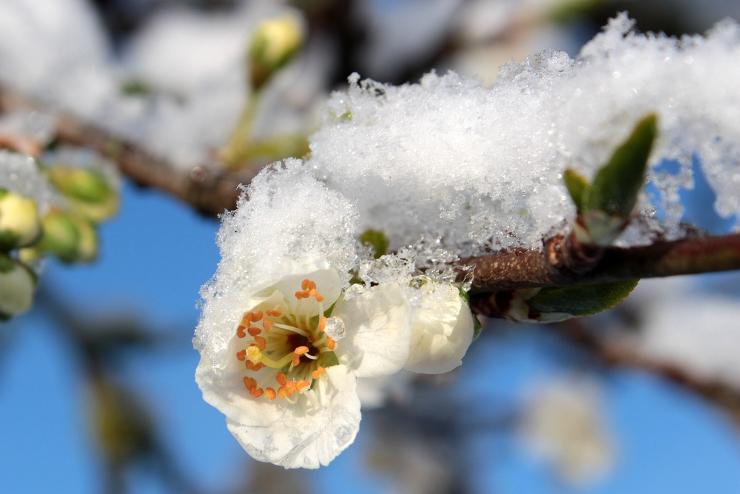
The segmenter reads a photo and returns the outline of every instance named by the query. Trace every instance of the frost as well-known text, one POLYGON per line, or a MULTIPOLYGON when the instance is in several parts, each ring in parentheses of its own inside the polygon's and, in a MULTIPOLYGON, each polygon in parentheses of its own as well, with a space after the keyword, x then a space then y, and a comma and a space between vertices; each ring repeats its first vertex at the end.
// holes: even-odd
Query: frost
MULTIPOLYGON (((352 78, 349 91, 334 94, 324 126, 311 139, 310 171, 333 188, 352 198, 360 212, 360 229, 375 228, 388 234, 392 248, 432 241, 463 256, 504 248, 539 246, 542 238, 575 214, 562 184, 562 170, 571 166, 590 177, 643 115, 654 110, 660 115, 661 139, 653 155, 649 180, 658 192, 652 204, 643 196, 641 205, 648 216, 660 210, 663 230, 675 237, 682 210, 677 198, 678 190, 693 186, 692 158, 701 156, 703 170, 718 196, 715 209, 725 217, 740 211, 740 127, 735 116, 740 113, 740 98, 736 90, 740 77, 736 62, 740 52, 740 28, 732 22, 719 25, 705 37, 672 38, 630 33, 631 21, 624 15, 615 19, 574 60, 560 52, 546 52, 504 67, 492 88, 454 74, 425 76, 420 83, 396 87, 352 78), (675 161, 677 172, 665 172, 664 160, 675 161)), ((634 243, 649 240, 633 228, 627 241, 634 243)))
POLYGON ((52 199, 54 194, 46 178, 40 171, 36 162, 33 158, 3 150, 0 150, 0 188, 7 189, 34 200, 42 211, 46 208, 52 199))

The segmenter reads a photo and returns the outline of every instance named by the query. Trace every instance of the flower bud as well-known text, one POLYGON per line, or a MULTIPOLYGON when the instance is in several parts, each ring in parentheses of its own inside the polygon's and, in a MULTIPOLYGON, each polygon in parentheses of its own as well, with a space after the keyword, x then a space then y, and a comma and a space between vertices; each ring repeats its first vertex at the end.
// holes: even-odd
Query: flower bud
POLYGON ((105 175, 98 170, 87 168, 58 165, 49 168, 47 172, 51 182, 67 199, 72 209, 92 221, 99 222, 107 219, 114 215, 118 209, 119 200, 116 188, 111 185, 105 175))
POLYGON ((89 220, 74 213, 56 210, 47 214, 43 220, 43 235, 39 247, 43 251, 53 254, 62 261, 67 263, 80 262, 88 262, 93 260, 97 257, 98 243, 97 232, 89 220))
POLYGON ((18 247, 26 246, 36 241, 40 233, 40 222, 36 203, 30 199, 7 190, 0 188, 0 250, 6 251, 18 247))
POLYGON ((298 18, 290 15, 280 17, 264 21, 258 27, 250 42, 249 51, 249 58, 250 82, 254 90, 260 90, 271 77, 291 60, 301 46, 303 38, 303 29, 298 18))
POLYGON ((0 254, 0 320, 6 319, 27 311, 31 306, 36 283, 36 279, 35 275, 31 270, 21 263, 10 258, 3 254, 0 254))

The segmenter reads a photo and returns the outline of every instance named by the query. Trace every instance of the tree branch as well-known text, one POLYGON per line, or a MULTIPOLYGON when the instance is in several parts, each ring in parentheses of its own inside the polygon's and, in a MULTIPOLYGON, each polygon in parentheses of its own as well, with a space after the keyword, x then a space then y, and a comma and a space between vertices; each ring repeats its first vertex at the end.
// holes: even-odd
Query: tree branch
MULTIPOLYGON (((96 151, 112 160, 118 167, 121 173, 140 186, 155 188, 164 191, 190 205, 201 213, 214 216, 221 213, 225 210, 234 208, 239 195, 238 184, 248 183, 259 170, 258 168, 250 169, 239 172, 227 172, 219 170, 214 167, 196 166, 188 174, 176 169, 170 163, 142 149, 134 143, 115 137, 96 126, 85 122, 68 112, 54 111, 57 121, 56 137, 60 142, 87 147, 96 151)), ((0 85, 0 112, 15 110, 34 110, 48 113, 49 109, 44 105, 4 85, 0 85)))
POLYGON ((719 380, 706 378, 695 375, 678 365, 668 362, 655 359, 649 356, 640 354, 633 346, 625 344, 612 338, 601 336, 595 331, 584 324, 582 319, 573 319, 566 322, 547 326, 547 331, 556 333, 567 341, 584 350, 604 364, 613 367, 621 367, 639 370, 655 375, 695 394, 718 406, 730 415, 736 424, 740 426, 740 391, 719 380))
POLYGON ((740 233, 721 236, 694 236, 672 241, 659 241, 647 246, 621 248, 617 247, 597 248, 579 245, 560 236, 545 242, 543 250, 515 250, 464 259, 460 262, 460 267, 473 267, 474 277, 471 293, 482 294, 505 290, 538 287, 611 282, 638 279, 734 270, 740 269, 740 233))
MULTIPOLYGON (((542 250, 513 250, 464 259, 459 262, 460 268, 474 268, 474 278, 471 292, 480 304, 481 294, 524 288, 606 282, 740 269, 740 233, 716 237, 695 236, 673 241, 659 241, 648 246, 624 248, 611 247, 602 249, 580 244, 571 236, 557 236, 546 241, 542 250)), ((88 147, 108 157, 116 163, 121 173, 139 185, 159 189, 190 205, 202 213, 213 216, 235 207, 239 194, 238 185, 248 183, 260 169, 254 168, 232 173, 205 166, 196 166, 188 174, 178 170, 165 160, 143 150, 135 144, 115 137, 95 126, 84 122, 68 112, 57 112, 58 120, 57 139, 66 143, 88 147)), ((48 112, 48 108, 14 90, 0 84, 0 111, 21 109, 48 112)), ((479 307, 480 314, 494 316, 484 308, 479 307)))

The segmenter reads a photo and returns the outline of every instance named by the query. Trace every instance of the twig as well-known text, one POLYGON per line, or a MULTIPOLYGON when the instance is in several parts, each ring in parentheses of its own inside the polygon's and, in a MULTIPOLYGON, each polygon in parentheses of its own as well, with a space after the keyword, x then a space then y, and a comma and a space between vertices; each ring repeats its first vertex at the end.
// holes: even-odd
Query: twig
POLYGON ((471 291, 476 294, 524 288, 608 282, 733 270, 740 269, 740 233, 721 236, 696 236, 673 241, 659 241, 647 246, 621 248, 610 247, 590 252, 586 256, 582 251, 582 246, 575 246, 559 237, 546 242, 543 250, 516 250, 463 259, 459 265, 474 268, 474 279, 471 291), (574 255, 572 249, 581 249, 580 255, 574 255))
POLYGON ((583 319, 574 319, 563 323, 547 326, 548 332, 553 332, 597 358, 603 363, 609 366, 630 368, 650 373, 689 391, 722 408, 740 426, 740 391, 719 380, 701 377, 696 375, 676 364, 656 359, 647 355, 642 354, 633 347, 609 337, 600 336, 594 331, 583 323, 583 319))
MULTIPOLYGON (((465 259, 460 262, 460 267, 474 267, 473 294, 493 293, 502 290, 536 287, 605 282, 632 279, 670 276, 740 269, 740 233, 716 237, 691 237, 675 241, 660 241, 643 247, 591 249, 574 241, 572 236, 558 236, 547 241, 542 250, 514 250, 465 259)), ((60 112, 57 137, 60 141, 88 147, 104 154, 117 163, 121 173, 140 185, 159 189, 179 199, 205 214, 214 216, 228 209, 234 208, 239 195, 238 184, 249 182, 258 170, 251 169, 236 173, 230 173, 203 166, 194 167, 190 173, 184 173, 172 167, 167 161, 152 155, 133 143, 118 139, 97 127, 82 121, 69 113, 60 112)), ((0 84, 0 111, 15 109, 31 109, 46 111, 46 107, 0 84)))
MULTIPOLYGON (((60 142, 87 147, 104 155, 116 163, 121 173, 139 185, 159 189, 189 204, 201 213, 215 216, 227 209, 233 209, 239 196, 238 184, 248 183, 259 170, 250 169, 237 173, 229 173, 202 166, 196 166, 188 173, 177 170, 170 163, 142 149, 133 143, 113 136, 96 126, 85 122, 68 112, 54 111, 58 119, 56 137, 60 142)), ((46 106, 4 85, 0 85, 0 112, 21 109, 48 112, 46 106)))

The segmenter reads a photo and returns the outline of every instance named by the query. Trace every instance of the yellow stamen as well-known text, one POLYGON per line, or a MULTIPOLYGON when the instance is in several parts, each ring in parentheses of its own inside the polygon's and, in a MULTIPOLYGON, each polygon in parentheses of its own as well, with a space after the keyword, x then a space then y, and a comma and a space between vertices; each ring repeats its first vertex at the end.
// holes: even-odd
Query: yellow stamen
POLYGON ((263 357, 261 349, 256 346, 251 346, 246 349, 246 358, 254 364, 260 363, 263 357))

